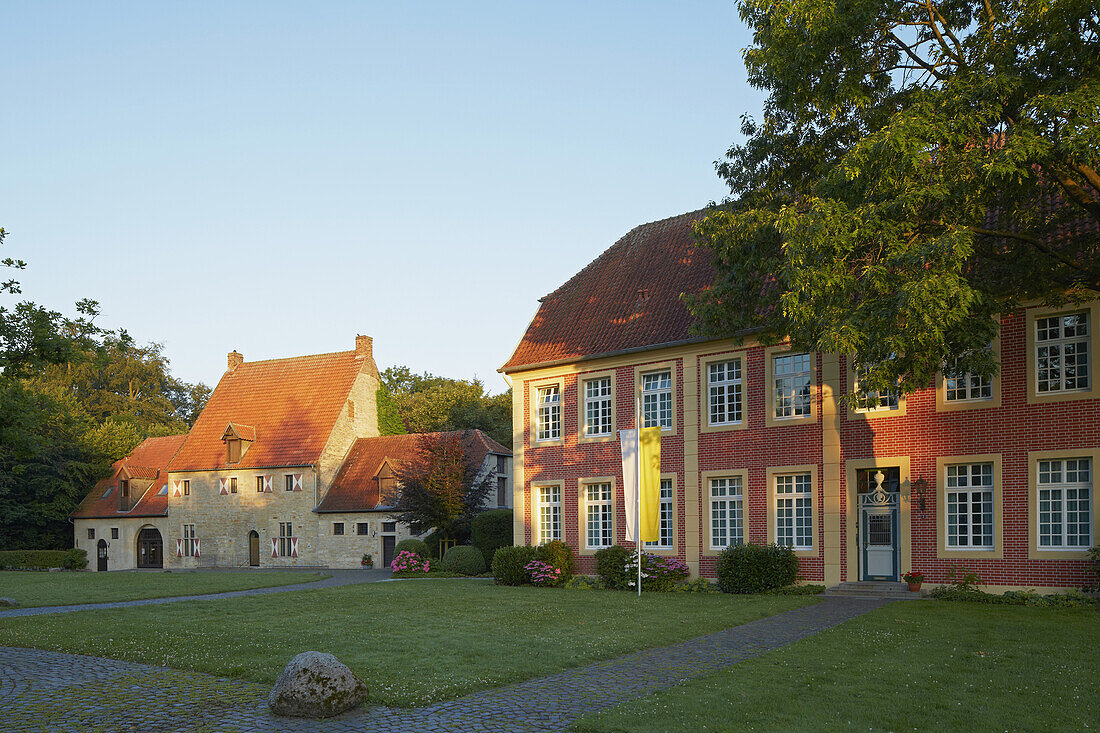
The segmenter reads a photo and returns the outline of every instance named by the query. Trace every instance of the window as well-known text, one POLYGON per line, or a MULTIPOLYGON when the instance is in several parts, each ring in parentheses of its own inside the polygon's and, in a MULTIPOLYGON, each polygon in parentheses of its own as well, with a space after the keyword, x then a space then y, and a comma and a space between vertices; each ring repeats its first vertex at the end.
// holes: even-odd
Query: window
POLYGON ((660 427, 664 429, 671 429, 673 425, 672 408, 672 394, 671 369, 642 375, 642 427, 660 427))
POLYGON ((184 480, 180 483, 182 483, 182 492, 184 496, 190 496, 190 480, 184 480))
POLYGON ((396 533, 396 522, 382 522, 382 531, 385 533, 396 533))
POLYGON ((344 535, 344 522, 333 522, 333 535, 344 535))
POLYGON ((1089 389, 1089 328, 1087 311, 1068 315, 1040 318, 1036 319, 1036 389, 1038 394, 1060 392, 1083 391, 1089 389))
POLYGON ((256 493, 263 493, 264 489, 264 476, 256 476, 256 493))
POLYGON ((612 415, 612 390, 610 376, 584 381, 584 426, 583 433, 585 437, 606 436, 613 434, 612 415))
POLYGON ((1045 549, 1086 549, 1092 546, 1092 524, 1091 507, 1092 501, 1091 458, 1041 460, 1038 464, 1038 518, 1039 546, 1045 549))
POLYGON ((232 438, 227 441, 227 463, 234 463, 239 462, 241 455, 241 441, 238 439, 232 438))
POLYGON ((775 476, 775 493, 776 543, 781 546, 788 546, 798 550, 812 550, 812 482, 810 473, 801 473, 775 476))
POLYGON ((111 538, 114 539, 118 539, 119 537, 119 528, 111 528, 111 538))
POLYGON ((952 549, 992 549, 994 545, 993 505, 994 501, 994 463, 951 464, 946 467, 946 496, 947 548, 952 549))
POLYGON ((128 480, 120 480, 119 484, 121 496, 124 501, 128 501, 130 496, 130 488, 128 480))
POLYGON ((230 477, 229 482, 230 493, 234 494, 238 493, 237 477, 230 477))
POLYGON ((557 440, 561 438, 561 397, 559 385, 537 388, 537 441, 557 440))
POLYGON ((867 411, 884 409, 893 410, 899 408, 899 400, 897 392, 881 392, 873 390, 864 391, 860 389, 859 382, 860 373, 865 371, 865 367, 858 365, 853 365, 853 373, 855 378, 854 389, 856 393, 856 402, 855 409, 867 411))
POLYGON ((499 455, 496 458, 496 474, 506 474, 507 470, 506 457, 499 455))
POLYGON ((673 483, 671 479, 661 479, 660 484, 659 529, 659 536, 658 541, 645 543, 646 547, 658 549, 671 549, 673 544, 674 501, 673 492, 673 483))
POLYGON ((294 483, 294 476, 289 474, 284 476, 284 483, 285 491, 293 491, 294 483))
POLYGON ((712 478, 709 482, 711 522, 711 549, 721 549, 744 542, 743 502, 743 480, 740 476, 728 477, 712 478))
POLYGON ((740 423, 742 418, 742 379, 740 358, 709 364, 707 368, 709 419, 710 426, 735 424, 740 423))
POLYGON ((167 496, 168 494, 169 488, 168 484, 164 484, 157 493, 157 496, 167 496))
POLYGON ((499 476, 497 479, 497 506, 502 507, 507 506, 507 477, 499 476))
POLYGON ((87 538, 90 539, 95 539, 95 529, 90 527, 87 531, 87 538))
POLYGON ((184 524, 182 528, 183 541, 182 546, 183 557, 194 557, 196 548, 196 533, 194 524, 184 524))
POLYGON ((554 485, 538 487, 539 504, 538 525, 538 540, 539 544, 561 539, 561 486, 554 485))
POLYGON ((112 486, 107 488, 105 492, 103 493, 101 498, 104 499, 108 498, 113 492, 115 487, 112 486))
POLYGON ((364 522, 356 523, 356 534, 362 536, 369 535, 369 523, 364 522))
POLYGON ((811 355, 807 353, 778 355, 774 357, 773 366, 774 394, 774 416, 778 419, 807 416, 811 415, 811 386, 812 382, 811 355))
POLYGON ((292 532, 292 523, 279 523, 279 534, 277 544, 277 554, 281 557, 286 557, 290 555, 292 532))
POLYGON ((585 484, 586 516, 586 546, 591 549, 609 547, 613 544, 612 509, 612 492, 610 483, 585 484))
POLYGON ((944 368, 945 398, 947 402, 958 402, 974 400, 986 400, 992 398, 992 379, 968 373, 955 371, 949 368, 944 368))

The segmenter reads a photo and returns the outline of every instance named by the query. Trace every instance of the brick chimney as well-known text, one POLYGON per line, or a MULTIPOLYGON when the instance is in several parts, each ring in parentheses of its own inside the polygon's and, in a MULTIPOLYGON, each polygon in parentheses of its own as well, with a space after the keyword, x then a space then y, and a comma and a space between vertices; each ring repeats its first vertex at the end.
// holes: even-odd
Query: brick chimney
POLYGON ((245 362, 242 354, 235 350, 228 353, 227 360, 227 367, 229 371, 232 371, 245 362))
POLYGON ((359 357, 373 358, 372 347, 373 342, 372 337, 363 335, 356 335, 355 346, 356 355, 359 357))

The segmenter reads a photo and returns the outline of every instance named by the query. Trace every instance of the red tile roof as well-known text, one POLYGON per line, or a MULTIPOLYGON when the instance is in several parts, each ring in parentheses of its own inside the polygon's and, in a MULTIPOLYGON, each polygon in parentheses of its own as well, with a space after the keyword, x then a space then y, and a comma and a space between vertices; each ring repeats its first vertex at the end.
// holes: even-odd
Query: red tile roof
POLYGON ((186 435, 174 435, 146 439, 133 450, 130 455, 113 463, 110 476, 99 481, 88 495, 70 516, 77 518, 140 517, 163 516, 167 514, 168 497, 159 495, 160 488, 167 484, 167 466, 184 442, 186 435), (120 512, 117 492, 118 475, 124 466, 133 478, 152 481, 130 512, 120 512), (109 488, 112 493, 103 498, 109 488))
POLYGON ((692 317, 680 296, 685 293, 697 293, 715 281, 711 251, 704 247, 697 247, 691 229, 693 223, 707 215, 705 209, 637 226, 561 287, 544 297, 521 342, 501 371, 511 372, 541 364, 595 356, 689 340, 692 317))
POLYGON ((358 439, 349 452, 336 478, 316 511, 321 512, 350 512, 374 510, 379 505, 378 483, 375 479, 384 462, 388 460, 394 469, 415 455, 423 438, 457 435, 471 465, 480 468, 489 454, 511 456, 512 452, 480 430, 459 431, 385 436, 358 439))
POLYGON ((352 351, 244 363, 223 375, 179 452, 169 466, 171 472, 227 468, 225 446, 222 437, 230 423, 256 438, 234 467, 247 468, 309 465, 316 462, 347 399, 356 377, 363 368, 373 369, 373 358, 352 351))

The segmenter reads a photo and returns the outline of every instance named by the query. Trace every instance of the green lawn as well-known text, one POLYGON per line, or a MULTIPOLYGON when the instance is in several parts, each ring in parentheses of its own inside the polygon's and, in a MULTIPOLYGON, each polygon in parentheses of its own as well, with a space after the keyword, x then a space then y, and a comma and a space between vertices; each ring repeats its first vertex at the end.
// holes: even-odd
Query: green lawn
POLYGON ((896 603, 801 642, 651 696, 582 719, 575 728, 581 731, 651 731, 836 730, 897 731, 901 730, 1050 731, 1094 729, 1100 722, 1100 614, 1093 610, 1069 610, 943 602, 896 603))
POLYGON ((136 572, 54 572, 0 571, 0 597, 15 599, 23 607, 65 605, 121 601, 212 593, 312 582, 328 576, 312 572, 224 572, 212 571, 136 572))
POLYGON ((422 580, 292 592, 273 595, 0 620, 0 645, 33 647, 143 662, 271 683, 292 656, 304 650, 332 652, 367 681, 373 702, 407 706, 428 703, 621 655, 639 649, 668 644, 816 602, 808 596, 747 596, 651 593, 639 598, 623 592, 497 586, 482 580, 422 580))

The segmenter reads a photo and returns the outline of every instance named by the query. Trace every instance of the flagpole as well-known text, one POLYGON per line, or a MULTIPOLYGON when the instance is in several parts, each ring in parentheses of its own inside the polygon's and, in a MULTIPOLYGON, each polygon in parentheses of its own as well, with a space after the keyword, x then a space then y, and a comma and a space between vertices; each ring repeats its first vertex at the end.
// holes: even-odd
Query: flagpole
POLYGON ((636 519, 637 579, 637 594, 640 599, 642 589, 642 561, 641 500, 642 491, 641 482, 641 429, 642 425, 641 404, 641 397, 640 392, 637 396, 636 424, 637 436, 637 445, 635 466, 636 476, 636 519))

